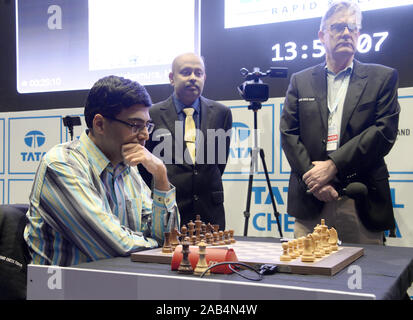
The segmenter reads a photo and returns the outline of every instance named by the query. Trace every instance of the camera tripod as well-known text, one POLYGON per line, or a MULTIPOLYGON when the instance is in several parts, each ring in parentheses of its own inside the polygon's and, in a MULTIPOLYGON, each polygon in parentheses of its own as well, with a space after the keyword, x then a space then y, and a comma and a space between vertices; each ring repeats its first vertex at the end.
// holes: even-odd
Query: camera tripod
POLYGON ((257 130, 258 127, 257 122, 257 114, 259 109, 261 109, 262 105, 260 102, 252 102, 248 109, 253 110, 254 114, 254 146, 251 151, 251 158, 249 178, 246 208, 244 212, 245 221, 244 228, 244 236, 247 236, 248 232, 248 227, 250 214, 252 187, 254 177, 254 173, 258 171, 258 155, 260 156, 262 163, 266 179, 267 184, 271 198, 274 215, 276 219, 279 233, 281 238, 283 237, 281 226, 279 219, 279 213, 277 210, 270 180, 265 160, 264 150, 258 147, 258 143, 257 130))

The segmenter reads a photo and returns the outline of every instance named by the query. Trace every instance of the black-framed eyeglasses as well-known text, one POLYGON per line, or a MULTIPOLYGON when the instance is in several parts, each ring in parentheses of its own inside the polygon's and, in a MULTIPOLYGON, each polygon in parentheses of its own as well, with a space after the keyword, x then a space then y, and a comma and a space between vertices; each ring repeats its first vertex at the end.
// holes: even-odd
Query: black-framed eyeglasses
POLYGON ((153 122, 147 122, 143 124, 132 124, 128 122, 112 117, 104 116, 105 118, 122 123, 130 127, 132 132, 132 134, 136 134, 140 132, 145 128, 147 129, 149 134, 150 134, 153 132, 155 125, 153 122))
POLYGON ((337 34, 344 32, 345 28, 347 28, 348 29, 350 33, 354 33, 358 31, 359 29, 357 24, 355 23, 336 23, 331 25, 330 24, 329 28, 332 33, 337 34))

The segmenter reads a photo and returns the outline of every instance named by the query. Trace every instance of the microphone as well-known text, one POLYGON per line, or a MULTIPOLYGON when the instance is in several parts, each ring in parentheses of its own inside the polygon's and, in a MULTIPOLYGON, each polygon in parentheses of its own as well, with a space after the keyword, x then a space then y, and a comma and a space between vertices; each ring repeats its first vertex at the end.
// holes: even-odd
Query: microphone
MULTIPOLYGON (((368 192, 366 185, 360 182, 353 182, 349 184, 344 188, 340 189, 337 191, 340 197, 341 196, 347 196, 352 199, 362 198, 367 196, 368 192)), ((311 195, 313 193, 308 190, 306 192, 307 195, 311 195)))
POLYGON ((354 199, 367 196, 368 192, 366 185, 360 182, 354 182, 349 184, 344 188, 338 191, 339 195, 341 196, 345 195, 352 199, 354 199))

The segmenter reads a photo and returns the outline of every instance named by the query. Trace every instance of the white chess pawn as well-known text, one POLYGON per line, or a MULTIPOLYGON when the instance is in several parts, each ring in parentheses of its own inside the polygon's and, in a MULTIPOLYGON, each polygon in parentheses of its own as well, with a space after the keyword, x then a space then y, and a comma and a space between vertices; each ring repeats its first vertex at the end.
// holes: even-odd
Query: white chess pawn
POLYGON ((297 258, 298 257, 300 256, 300 252, 298 250, 298 241, 299 240, 296 239, 292 240, 294 249, 294 252, 297 258))
POLYGON ((289 256, 288 252, 289 246, 288 242, 283 242, 282 245, 283 253, 280 257, 280 261, 282 261, 287 262, 292 260, 293 259, 289 256))
POLYGON ((294 251, 294 247, 293 240, 289 241, 288 242, 289 251, 288 252, 290 257, 293 259, 297 258, 297 256, 294 251))

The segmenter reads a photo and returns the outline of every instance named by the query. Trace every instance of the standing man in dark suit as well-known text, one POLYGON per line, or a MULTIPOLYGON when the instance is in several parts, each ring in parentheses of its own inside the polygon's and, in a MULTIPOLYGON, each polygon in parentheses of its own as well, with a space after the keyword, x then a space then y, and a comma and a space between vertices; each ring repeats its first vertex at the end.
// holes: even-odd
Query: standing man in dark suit
MULTIPOLYGON (((204 62, 201 57, 193 53, 186 53, 175 58, 172 64, 172 70, 169 75, 170 82, 174 89, 173 94, 166 100, 154 105, 150 110, 150 114, 156 129, 152 134, 146 148, 165 161, 170 181, 176 188, 177 202, 181 217, 181 224, 186 224, 191 220, 195 221, 197 213, 201 216, 202 221, 213 224, 219 224, 221 230, 225 229, 224 195, 222 181, 222 175, 225 169, 229 151, 232 122, 231 110, 222 104, 205 98, 201 96, 206 78, 204 62), (187 129, 188 121, 192 122, 195 126, 195 130, 187 129)), ((150 183, 151 176, 144 173, 146 181, 150 183)))
POLYGON ((327 225, 336 227, 341 241, 353 243, 367 243, 382 244, 384 238, 383 231, 394 228, 395 224, 388 178, 388 172, 384 159, 396 141, 400 109, 397 92, 398 86, 398 75, 396 70, 381 65, 360 63, 354 57, 361 27, 361 12, 357 5, 342 1, 332 5, 322 19, 318 35, 325 48, 326 54, 326 62, 292 75, 286 97, 280 125, 283 149, 291 166, 291 172, 288 195, 288 213, 296 218, 294 236, 299 237, 311 232, 321 218, 325 218, 327 225), (356 197, 356 201, 346 196, 340 196, 338 192, 352 182, 361 182, 367 186, 369 195, 356 197))

